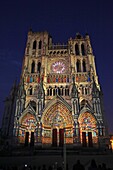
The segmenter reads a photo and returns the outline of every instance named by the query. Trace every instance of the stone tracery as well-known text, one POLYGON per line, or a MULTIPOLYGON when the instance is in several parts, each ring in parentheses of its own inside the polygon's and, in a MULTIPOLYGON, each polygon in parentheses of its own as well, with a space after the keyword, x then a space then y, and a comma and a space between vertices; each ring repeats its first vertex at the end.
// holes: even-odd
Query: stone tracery
MULTIPOLYGON (((85 143, 91 140, 98 145, 99 138, 105 136, 105 131, 106 129, 103 118, 103 106, 101 101, 102 99, 100 86, 98 82, 98 77, 96 71, 93 52, 89 52, 87 44, 91 47, 89 36, 87 35, 84 37, 77 33, 74 39, 70 38, 67 44, 63 45, 59 44, 55 45, 52 43, 52 39, 47 32, 35 33, 31 31, 28 33, 27 50, 27 55, 25 54, 24 60, 24 64, 21 77, 25 80, 23 86, 25 88, 26 94, 25 96, 18 96, 16 102, 16 110, 14 118, 14 127, 13 131, 15 136, 19 137, 20 143, 24 143, 25 141, 26 132, 29 132, 29 143, 31 139, 36 143, 40 142, 42 144, 52 144, 57 141, 57 143, 59 146, 64 139, 64 129, 65 131, 66 143, 73 144, 77 145, 80 140, 82 145, 83 135, 85 143), (27 113, 26 111, 29 101, 35 101, 35 104, 31 103, 27 113), (83 99, 88 101, 88 103, 81 102, 83 99), (97 122, 104 122, 98 126, 97 122), (31 131, 35 138, 35 139, 32 138, 31 131), (22 107, 20 107, 20 103, 22 103, 22 107), (55 136, 57 139, 55 142, 55 136)), ((4 127, 5 134, 7 133, 4 127)))

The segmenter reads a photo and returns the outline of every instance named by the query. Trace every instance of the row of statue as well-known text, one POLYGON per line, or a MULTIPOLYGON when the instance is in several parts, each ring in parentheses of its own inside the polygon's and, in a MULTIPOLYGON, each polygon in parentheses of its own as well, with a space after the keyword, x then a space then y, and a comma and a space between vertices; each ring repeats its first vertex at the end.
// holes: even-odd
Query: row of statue
POLYGON ((40 75, 36 76, 27 76, 26 81, 27 83, 31 83, 34 82, 39 83, 44 80, 44 75, 40 76, 40 75))
POLYGON ((69 83, 70 79, 69 81, 69 76, 63 75, 58 75, 60 76, 54 75, 50 75, 52 76, 48 76, 47 79, 47 83, 69 83))
POLYGON ((84 75, 77 75, 76 78, 76 82, 86 82, 87 81, 87 77, 84 75))
MULTIPOLYGON (((69 83, 71 80, 69 76, 70 75, 48 75, 47 78, 47 83, 69 83)), ((34 82, 39 83, 44 80, 44 75, 40 75, 36 76, 27 76, 26 80, 24 80, 28 83, 30 83, 34 82)), ((76 77, 75 81, 78 82, 83 82, 90 81, 90 77, 83 74, 84 75, 76 75, 76 77)))

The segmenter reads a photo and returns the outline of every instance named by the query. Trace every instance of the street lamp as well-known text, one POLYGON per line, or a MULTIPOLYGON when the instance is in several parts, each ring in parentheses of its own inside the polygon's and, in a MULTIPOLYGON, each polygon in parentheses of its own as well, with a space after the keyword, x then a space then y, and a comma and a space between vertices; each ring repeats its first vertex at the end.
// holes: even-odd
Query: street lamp
POLYGON ((64 123, 64 170, 66 170, 66 163, 67 165, 66 160, 66 130, 65 126, 66 128, 66 123, 64 123))

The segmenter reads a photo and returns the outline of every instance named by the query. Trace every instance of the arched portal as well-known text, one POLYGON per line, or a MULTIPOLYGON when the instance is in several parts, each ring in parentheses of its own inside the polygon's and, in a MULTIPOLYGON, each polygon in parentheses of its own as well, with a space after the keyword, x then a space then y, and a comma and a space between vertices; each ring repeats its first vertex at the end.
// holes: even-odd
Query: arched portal
POLYGON ((33 145, 35 141, 34 135, 35 137, 34 133, 35 135, 37 127, 37 122, 34 115, 33 115, 29 113, 26 114, 20 118, 19 123, 20 124, 19 129, 19 142, 21 143, 25 143, 27 146, 30 142, 31 145, 33 145))
POLYGON ((42 143, 45 144, 52 144, 54 146, 61 146, 65 143, 63 142, 69 143, 73 143, 73 123, 72 116, 70 111, 64 104, 60 102, 56 102, 55 104, 51 105, 51 107, 50 107, 44 111, 42 118, 42 143))
POLYGON ((91 147, 94 145, 98 144, 98 135, 97 122, 95 118, 91 113, 87 112, 83 113, 81 113, 78 120, 80 128, 80 138, 81 142, 84 147, 88 146, 91 147))

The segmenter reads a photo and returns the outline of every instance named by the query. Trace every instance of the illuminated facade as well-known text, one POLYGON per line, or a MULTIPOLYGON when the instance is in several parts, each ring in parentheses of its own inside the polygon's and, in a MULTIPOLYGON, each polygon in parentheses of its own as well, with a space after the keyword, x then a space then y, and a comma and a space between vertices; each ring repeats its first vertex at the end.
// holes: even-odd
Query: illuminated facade
POLYGON ((22 143, 34 145, 63 146, 64 141, 65 139, 66 144, 87 147, 97 146, 101 143, 104 143, 104 140, 107 134, 106 127, 104 119, 104 112, 102 98, 102 94, 96 71, 95 60, 92 49, 89 36, 87 33, 84 37, 77 33, 75 38, 70 38, 66 44, 56 44, 56 45, 52 43, 52 37, 46 32, 35 32, 29 31, 27 41, 24 58, 21 77, 20 83, 17 94, 16 105, 16 109, 14 118, 14 122, 13 135, 18 143, 22 143))

